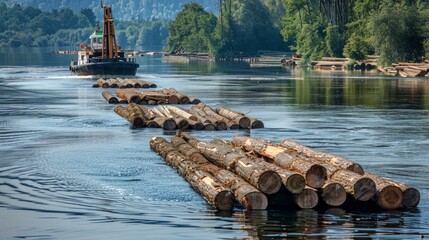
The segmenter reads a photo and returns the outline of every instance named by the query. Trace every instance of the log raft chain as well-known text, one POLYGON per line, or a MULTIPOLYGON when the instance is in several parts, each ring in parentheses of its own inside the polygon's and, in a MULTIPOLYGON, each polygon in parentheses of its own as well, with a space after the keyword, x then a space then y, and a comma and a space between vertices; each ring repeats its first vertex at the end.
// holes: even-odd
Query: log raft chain
POLYGON ((276 144, 267 140, 245 136, 235 136, 231 142, 220 139, 209 141, 201 141, 183 130, 230 130, 264 128, 264 122, 239 112, 223 107, 213 108, 203 103, 198 99, 182 93, 173 88, 143 91, 134 89, 156 87, 150 83, 139 79, 99 79, 93 87, 110 88, 118 88, 113 94, 105 89, 101 94, 109 104, 122 104, 115 107, 114 111, 120 116, 130 122, 132 128, 161 128, 179 132, 169 141, 161 137, 153 137, 150 142, 150 147, 181 175, 214 209, 231 211, 235 206, 247 209, 297 208, 305 209, 310 208, 339 207, 352 210, 364 206, 363 210, 374 209, 388 210, 414 208, 420 203, 420 192, 415 188, 365 171, 361 165, 338 156, 318 151, 287 139, 276 144), (193 106, 185 108, 174 105, 193 104, 193 106))
POLYGON ((200 141, 189 133, 185 132, 179 132, 169 141, 160 137, 154 137, 150 142, 151 148, 162 157, 184 177, 194 189, 200 193, 213 207, 219 210, 230 210, 235 206, 240 206, 246 209, 299 208, 305 209, 309 208, 340 207, 352 210, 363 205, 375 209, 388 210, 417 207, 420 199, 420 195, 418 190, 404 184, 372 174, 366 171, 359 165, 349 160, 333 155, 322 153, 286 139, 279 145, 266 140, 253 138, 245 136, 235 136, 231 142, 220 139, 216 139, 209 141, 200 141), (317 166, 320 168, 312 172, 312 166, 317 166))

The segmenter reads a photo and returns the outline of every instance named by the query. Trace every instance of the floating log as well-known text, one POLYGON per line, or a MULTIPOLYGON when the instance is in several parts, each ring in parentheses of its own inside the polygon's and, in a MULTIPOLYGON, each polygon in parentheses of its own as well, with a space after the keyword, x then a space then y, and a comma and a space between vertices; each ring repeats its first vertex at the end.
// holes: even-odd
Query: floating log
POLYGON ((109 104, 115 104, 119 103, 118 99, 112 95, 109 91, 106 90, 102 92, 102 95, 109 104))
POLYGON ((175 89, 174 88, 171 88, 167 89, 161 89, 160 91, 165 94, 170 95, 174 95, 179 99, 179 103, 182 104, 189 104, 190 102, 190 100, 188 96, 184 95, 175 89))
POLYGON ((223 124, 218 127, 218 124, 217 127, 219 130, 234 129, 239 129, 239 125, 221 115, 217 114, 213 109, 203 103, 199 103, 195 106, 197 107, 203 111, 206 115, 211 117, 215 119, 217 121, 215 122, 223 123, 223 124), (221 127, 224 129, 219 129, 221 127), (224 127, 222 127, 223 125, 224 124, 224 127))
POLYGON ((208 202, 218 210, 231 210, 234 206, 234 200, 232 192, 211 174, 199 169, 194 162, 186 159, 182 154, 177 151, 173 150, 173 147, 159 147, 163 144, 165 145, 172 144, 161 138, 153 138, 150 143, 152 149, 158 153, 163 155, 165 160, 179 172, 190 184, 194 189, 201 193, 208 202), (168 151, 168 153, 162 153, 162 151, 168 151))
POLYGON ((232 171, 243 178, 261 191, 266 194, 273 194, 279 191, 282 184, 281 178, 276 172, 267 169, 245 157, 241 157, 240 154, 235 151, 231 152, 221 146, 223 145, 210 144, 200 141, 188 134, 182 132, 177 136, 184 138, 191 145, 199 150, 206 158, 227 169, 232 171))
POLYGON ((244 152, 235 148, 227 142, 219 139, 213 139, 212 143, 222 146, 229 151, 236 151, 243 157, 247 157, 256 163, 267 169, 275 172, 281 177, 283 185, 287 191, 295 194, 299 193, 304 189, 305 185, 305 180, 303 176, 299 174, 295 173, 279 167, 273 164, 267 162, 261 158, 259 158, 254 155, 249 156, 244 152))
POLYGON ((107 88, 109 87, 109 85, 104 79, 100 78, 95 82, 100 86, 98 87, 107 88))
POLYGON ((226 108, 221 107, 217 107, 219 108, 216 108, 216 112, 221 115, 229 119, 230 119, 236 123, 242 128, 249 128, 250 124, 250 119, 247 117, 239 113, 233 111, 226 108))
POLYGON ((383 178, 370 173, 366 172, 364 176, 370 178, 375 182, 376 186, 377 192, 374 197, 376 204, 383 209, 391 210, 399 208, 403 204, 404 198, 402 190, 394 184, 392 184, 392 180, 383 178))
POLYGON ((242 148, 248 151, 253 151, 265 157, 272 159, 273 163, 279 166, 288 170, 296 172, 302 174, 305 178, 307 185, 314 188, 319 188, 323 186, 327 175, 326 169, 322 166, 318 164, 302 159, 293 155, 288 154, 282 147, 274 146, 271 142, 260 139, 256 139, 243 136, 235 136, 232 142, 234 146, 242 148))
POLYGON ((368 201, 372 199, 375 195, 377 191, 375 182, 371 178, 365 177, 356 173, 346 170, 338 170, 332 175, 330 180, 334 181, 341 184, 345 188, 346 192, 352 196, 357 200, 362 201, 368 201))
POLYGON ((303 191, 299 193, 294 195, 295 197, 295 202, 297 206, 303 209, 309 209, 313 208, 317 206, 319 200, 318 195, 316 190, 308 187, 306 187, 303 191))
POLYGON ((130 113, 127 107, 120 106, 116 106, 114 109, 115 112, 119 115, 125 119, 126 119, 131 123, 133 127, 143 127, 145 124, 145 122, 143 118, 139 115, 135 113, 130 113))
POLYGON ((184 130, 189 128, 190 126, 189 122, 186 119, 178 117, 177 116, 172 114, 166 107, 160 105, 159 108, 162 113, 168 118, 172 119, 175 121, 178 128, 184 130))
POLYGON ((210 123, 214 125, 217 130, 226 130, 227 128, 227 126, 225 122, 219 121, 215 118, 209 115, 200 108, 196 106, 194 106, 190 108, 191 113, 192 113, 199 118, 199 120, 203 122, 204 123, 210 123))
POLYGON ((254 187, 241 178, 235 174, 227 170, 221 168, 209 162, 198 150, 193 147, 180 137, 176 136, 172 138, 172 144, 178 151, 194 161, 194 162, 199 164, 201 169, 210 173, 214 175, 221 182, 232 190, 236 200, 246 209, 266 209, 268 205, 268 201, 266 196, 254 187))
POLYGON ((280 144, 280 146, 285 148, 288 152, 303 155, 313 160, 322 162, 336 166, 342 169, 348 170, 362 175, 364 174, 363 168, 358 164, 349 160, 334 155, 321 152, 315 150, 304 146, 295 142, 285 139, 280 144))
POLYGON ((166 106, 166 107, 169 111, 178 115, 181 117, 182 117, 189 120, 198 121, 198 118, 195 116, 179 108, 172 106, 166 106))
POLYGON ((123 99, 126 99, 128 103, 140 103, 142 99, 137 93, 132 90, 117 90, 116 93, 117 96, 123 99))
POLYGON ((319 191, 318 193, 319 193, 320 198, 326 205, 334 207, 340 206, 345 203, 347 197, 347 193, 344 187, 340 184, 329 180, 325 182, 325 183, 319 191))

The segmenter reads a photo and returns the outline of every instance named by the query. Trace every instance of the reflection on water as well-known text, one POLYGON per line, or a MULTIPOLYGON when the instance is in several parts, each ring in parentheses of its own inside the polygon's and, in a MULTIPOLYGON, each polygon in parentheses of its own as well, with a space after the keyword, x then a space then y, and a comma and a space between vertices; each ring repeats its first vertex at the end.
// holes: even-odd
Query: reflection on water
POLYGON ((192 132, 200 139, 222 138, 230 139, 238 133, 278 141, 288 138, 323 151, 334 153, 358 162, 371 172, 412 185, 421 191, 421 202, 418 209, 392 212, 351 212, 338 208, 323 210, 284 210, 216 212, 211 210, 202 198, 172 169, 158 156, 151 152, 148 144, 151 137, 162 135, 169 139, 172 133, 156 129, 131 130, 128 123, 116 115, 101 97, 101 89, 92 89, 93 79, 70 77, 67 67, 69 59, 60 57, 53 63, 44 56, 27 57, 32 65, 19 67, 20 57, 10 62, 5 58, 0 58, 0 228, 2 238, 67 239, 98 239, 102 238, 133 239, 143 236, 153 239, 268 239, 278 238, 315 239, 325 238, 342 239, 365 238, 416 239, 429 234, 428 179, 427 173, 429 136, 428 105, 429 90, 428 79, 399 79, 358 72, 317 72, 280 69, 251 69, 242 64, 193 63, 189 64, 163 63, 159 57, 143 57, 138 59, 140 66, 138 76, 149 80, 161 87, 174 87, 213 106, 222 105, 247 113, 264 121, 266 128, 246 131, 192 132))

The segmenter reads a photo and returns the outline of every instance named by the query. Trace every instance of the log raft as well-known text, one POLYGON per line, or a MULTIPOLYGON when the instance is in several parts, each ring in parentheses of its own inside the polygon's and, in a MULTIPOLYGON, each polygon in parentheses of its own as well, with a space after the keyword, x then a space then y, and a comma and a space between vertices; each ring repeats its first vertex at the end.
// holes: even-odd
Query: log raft
POLYGON ((199 169, 193 161, 186 159, 181 153, 177 152, 171 144, 166 140, 159 137, 155 137, 150 141, 151 148, 159 154, 167 161, 169 165, 173 166, 178 172, 182 176, 189 182, 191 186, 195 189, 213 206, 218 210, 231 210, 234 206, 234 200, 233 195, 230 189, 226 187, 211 174, 199 169))

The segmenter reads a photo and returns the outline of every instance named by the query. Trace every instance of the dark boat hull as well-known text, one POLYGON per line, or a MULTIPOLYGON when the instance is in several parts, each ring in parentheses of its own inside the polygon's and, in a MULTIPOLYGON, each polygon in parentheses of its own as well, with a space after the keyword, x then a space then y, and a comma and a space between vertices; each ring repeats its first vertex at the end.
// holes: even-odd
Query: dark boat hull
POLYGON ((132 62, 122 62, 116 61, 118 62, 104 62, 90 63, 79 65, 71 65, 70 68, 72 75, 84 76, 95 75, 136 75, 137 68, 139 67, 139 64, 132 62))

